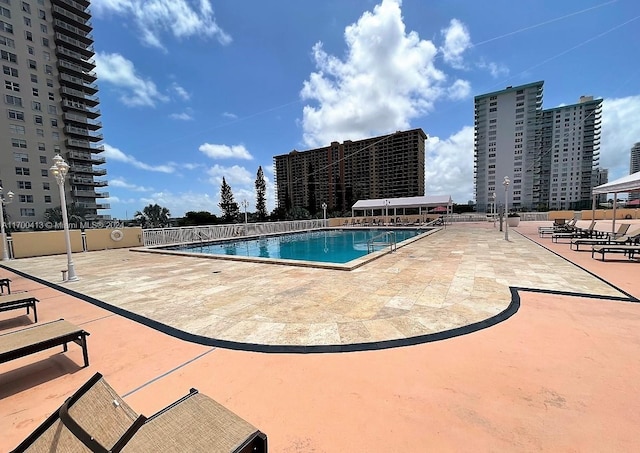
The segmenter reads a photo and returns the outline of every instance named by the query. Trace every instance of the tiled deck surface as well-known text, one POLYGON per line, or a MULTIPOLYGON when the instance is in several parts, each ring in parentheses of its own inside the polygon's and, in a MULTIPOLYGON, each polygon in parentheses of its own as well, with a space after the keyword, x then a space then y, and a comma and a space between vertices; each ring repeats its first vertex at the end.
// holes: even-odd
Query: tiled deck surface
MULTIPOLYGON (((177 256, 136 253, 123 249, 74 255, 75 266, 82 280, 62 286, 193 335, 246 344, 299 346, 342 345, 384 342, 441 332, 483 321, 505 310, 511 302, 510 286, 623 297, 616 289, 515 233, 507 243, 494 228, 470 228, 453 225, 352 271, 307 268, 177 256)), ((13 268, 51 282, 61 281, 60 268, 66 267, 66 259, 57 256, 17 260, 10 263, 13 268)))
MULTIPOLYGON (((640 304, 616 299, 622 293, 529 240, 537 242, 635 297, 640 297, 640 264, 623 261, 601 262, 591 259, 589 252, 572 252, 567 244, 552 244, 550 238, 538 239, 535 229, 540 223, 521 223, 508 244, 489 224, 456 225, 411 249, 400 250, 386 263, 378 259, 367 279, 368 265, 354 273, 347 285, 354 295, 366 291, 367 297, 346 298, 352 305, 377 293, 379 277, 393 288, 386 300, 404 293, 405 287, 422 278, 422 292, 413 295, 414 306, 433 284, 442 298, 433 309, 444 310, 464 299, 480 296, 486 278, 500 295, 507 285, 544 288, 552 292, 520 291, 521 305, 516 315, 492 327, 443 341, 374 351, 333 354, 265 354, 210 347, 177 339, 41 284, 0 269, 0 277, 11 276, 14 291, 27 290, 39 297, 39 322, 63 318, 88 330, 91 365, 83 369, 81 349, 72 344, 66 354, 51 350, 0 365, 0 452, 11 450, 96 371, 100 371, 134 409, 149 416, 195 387, 228 407, 268 434, 272 452, 403 451, 634 451, 640 443, 640 413, 635 396, 640 393, 640 304), (585 297, 561 295, 552 291, 584 293, 585 297), (411 275, 400 284, 390 276, 411 275)), ((84 293, 83 284, 106 302, 122 297, 134 304, 152 295, 162 303, 162 289, 178 287, 176 307, 201 298, 203 281, 191 285, 181 277, 184 271, 173 261, 136 261, 141 254, 108 251, 75 256, 80 281, 67 286, 84 293), (130 295, 133 281, 149 285, 146 291, 130 295), (149 274, 162 276, 164 288, 157 288, 149 274)), ((227 282, 240 281, 245 290, 265 274, 256 275, 252 265, 241 275, 226 270, 230 263, 204 260, 189 271, 189 278, 201 271, 211 286, 229 291, 227 282)), ((313 277, 318 285, 336 291, 345 273, 274 267, 264 294, 270 294, 283 278, 308 292, 301 279, 313 277)), ((10 265, 58 283, 65 256, 11 261, 10 265)), ((0 312, 0 334, 30 325, 33 319, 18 312, 0 312)), ((176 320, 189 319, 177 307, 176 320)))

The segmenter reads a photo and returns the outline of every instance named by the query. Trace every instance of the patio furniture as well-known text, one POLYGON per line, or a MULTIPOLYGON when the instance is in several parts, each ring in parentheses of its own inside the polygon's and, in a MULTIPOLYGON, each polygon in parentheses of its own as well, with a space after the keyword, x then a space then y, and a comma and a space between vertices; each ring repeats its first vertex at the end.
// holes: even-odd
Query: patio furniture
POLYGON ((223 406, 193 389, 184 397, 149 418, 135 413, 106 381, 100 373, 96 373, 93 377, 69 398, 28 437, 13 452, 121 452, 131 453, 142 452, 237 452, 242 453, 267 451, 267 436, 223 406))
POLYGON ((36 304, 39 300, 25 292, 23 293, 17 293, 0 296, 0 312, 23 308, 26 308, 27 314, 28 315, 32 307, 34 316, 34 322, 37 322, 37 315, 36 304))
POLYGON ((613 239, 624 236, 630 228, 631 224, 621 224, 616 232, 611 233, 607 233, 608 236, 613 239))
POLYGON ((68 342, 74 342, 83 348, 84 367, 88 367, 89 363, 86 339, 89 333, 78 327, 62 319, 48 323, 36 325, 20 330, 7 333, 0 335, 0 363, 2 363, 52 348, 58 346, 63 346, 63 352, 68 351, 68 342))
POLYGON ((632 245, 626 245, 611 244, 607 245, 603 245, 593 246, 592 251, 592 258, 594 258, 596 253, 601 253, 601 260, 605 262, 605 257, 606 253, 622 253, 630 259, 628 260, 633 260, 636 253, 640 255, 640 244, 632 245))
POLYGON ((615 238, 612 236, 607 236, 600 238, 575 238, 571 240, 571 248, 573 249, 575 245, 575 250, 579 252, 580 245, 594 246, 601 245, 631 245, 635 242, 640 241, 640 232, 632 236, 623 236, 615 238))
POLYGON ((544 237, 546 234, 550 234, 564 232, 570 232, 574 230, 578 218, 574 218, 566 224, 564 219, 555 219, 553 226, 542 226, 538 227, 538 233, 540 237, 544 237))
POLYGON ((8 294, 11 294, 11 290, 10 285, 11 280, 8 278, 3 278, 1 279, 0 280, 0 294, 4 294, 4 287, 6 287, 8 291, 8 294))
POLYGON ((574 231, 568 232, 552 233, 552 241, 557 243, 559 239, 587 238, 597 236, 605 234, 601 232, 596 232, 594 229, 596 224, 595 220, 591 222, 589 227, 584 229, 582 228, 576 228, 574 231))

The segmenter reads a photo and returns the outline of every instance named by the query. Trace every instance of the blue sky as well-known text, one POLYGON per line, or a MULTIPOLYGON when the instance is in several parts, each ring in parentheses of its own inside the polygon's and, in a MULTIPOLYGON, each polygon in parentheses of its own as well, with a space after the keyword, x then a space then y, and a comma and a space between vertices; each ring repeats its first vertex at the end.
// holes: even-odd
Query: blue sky
POLYGON ((640 3, 635 0, 489 0, 482 2, 458 0, 325 0, 321 1, 93 0, 92 7, 96 56, 110 195, 111 215, 115 218, 131 217, 149 203, 159 203, 178 217, 191 210, 205 210, 218 214, 220 183, 224 175, 238 202, 247 199, 250 212, 255 208, 254 183, 258 166, 262 166, 267 180, 267 209, 274 209, 273 156, 343 141, 418 127, 427 132, 426 189, 428 195, 450 194, 458 204, 473 199, 473 96, 544 79, 544 108, 577 102, 581 94, 604 98, 600 166, 610 169, 610 180, 629 173, 629 148, 640 139, 640 3))

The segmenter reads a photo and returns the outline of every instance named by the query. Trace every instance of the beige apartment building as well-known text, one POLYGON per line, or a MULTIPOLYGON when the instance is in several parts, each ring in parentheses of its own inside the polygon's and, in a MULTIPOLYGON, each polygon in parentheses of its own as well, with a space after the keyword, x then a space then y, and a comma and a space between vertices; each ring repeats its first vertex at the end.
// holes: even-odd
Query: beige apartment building
POLYGON ((295 207, 307 208, 312 214, 321 211, 322 204, 326 203, 329 211, 348 211, 358 199, 411 197, 424 195, 425 187, 425 143, 427 137, 423 130, 419 128, 355 141, 347 140, 343 143, 333 142, 328 146, 304 151, 294 150, 287 154, 274 156, 274 166, 277 206, 288 210, 295 207))
POLYGON ((103 152, 99 105, 97 91, 91 20, 88 0, 0 0, 0 46, 3 83, 2 104, 3 111, 0 115, 0 184, 6 193, 12 191, 15 195, 13 202, 5 206, 10 222, 18 225, 42 221, 46 209, 60 206, 59 189, 50 171, 53 157, 59 152, 70 166, 66 184, 67 204, 73 204, 86 214, 86 220, 102 220, 110 218, 100 212, 110 206, 101 202, 109 193, 99 190, 108 183, 99 177, 106 175, 105 158, 98 155, 103 152))

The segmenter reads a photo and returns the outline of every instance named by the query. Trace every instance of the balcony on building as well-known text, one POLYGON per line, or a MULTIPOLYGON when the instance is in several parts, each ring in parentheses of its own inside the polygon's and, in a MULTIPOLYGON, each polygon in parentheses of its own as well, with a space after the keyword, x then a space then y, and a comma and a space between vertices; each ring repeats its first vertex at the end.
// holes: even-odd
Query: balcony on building
POLYGON ((97 145, 88 141, 84 140, 80 140, 71 138, 68 138, 65 142, 68 149, 75 148, 81 148, 80 151, 88 151, 94 153, 100 153, 104 151, 104 145, 97 145))
POLYGON ((57 31, 54 35, 54 39, 57 45, 60 45, 71 49, 82 54, 85 58, 90 59, 95 55, 95 51, 93 45, 90 43, 86 43, 77 39, 75 39, 63 33, 57 31))
POLYGON ((73 173, 74 175, 84 173, 93 175, 102 176, 107 174, 107 169, 90 166, 78 165, 74 164, 69 166, 69 171, 73 173))
POLYGON ((91 87, 93 83, 97 80, 97 75, 94 70, 95 68, 95 63, 93 59, 87 59, 79 53, 72 51, 61 46, 56 47, 56 54, 58 58, 57 65, 60 73, 68 74, 72 74, 82 78, 84 82, 83 86, 87 86, 91 87))
POLYGON ((82 127, 92 130, 98 130, 102 128, 102 122, 93 120, 83 115, 78 114, 71 112, 66 112, 63 114, 63 118, 66 124, 72 123, 75 125, 82 125, 82 127))
POLYGON ((83 103, 72 99, 62 98, 62 107, 63 111, 74 110, 79 111, 86 115, 89 118, 94 119, 98 118, 101 114, 100 110, 94 107, 90 107, 83 103))
POLYGON ((90 14, 85 11, 80 5, 75 6, 73 5, 65 4, 66 8, 64 8, 55 4, 57 2, 52 1, 53 5, 51 11, 54 19, 59 19, 73 24, 87 32, 92 31, 92 25, 90 19, 90 14))
POLYGON ((99 157, 88 151, 69 150, 67 153, 67 157, 71 160, 80 161, 86 164, 104 164, 107 160, 103 157, 99 157))
POLYGON ((87 106, 91 108, 96 107, 99 103, 99 99, 96 95, 91 95, 80 90, 78 90, 65 86, 60 87, 60 92, 63 96, 63 99, 80 102, 82 104, 87 106))
POLYGON ((85 185, 97 187, 104 187, 108 185, 108 182, 105 180, 96 180, 91 177, 84 176, 75 174, 70 175, 71 183, 79 185, 85 185))
POLYGON ((63 33, 71 38, 79 41, 89 45, 93 44, 93 38, 90 32, 81 29, 74 24, 70 23, 66 20, 54 19, 53 22, 54 29, 55 31, 63 33))
POLYGON ((80 198, 90 198, 94 199, 99 197, 98 193, 92 190, 86 190, 74 188, 72 191, 72 195, 75 197, 80 198))
POLYGON ((68 135, 81 137, 79 138, 92 142, 97 142, 103 140, 103 134, 84 128, 77 127, 69 125, 64 127, 64 132, 68 135))
POLYGON ((89 97, 92 98, 98 92, 98 88, 97 84, 88 81, 81 77, 78 77, 70 73, 60 72, 59 75, 59 81, 61 86, 76 90, 82 93, 84 93, 85 97, 89 97))
POLYGON ((94 82, 98 77, 94 70, 96 66, 95 60, 90 56, 88 57, 80 53, 63 46, 56 46, 56 55, 59 59, 63 59, 67 62, 82 66, 84 70, 83 75, 86 78, 93 79, 94 82))
POLYGON ((85 18, 88 19, 91 17, 90 13, 88 10, 90 3, 88 0, 51 0, 52 5, 60 7, 85 18))

